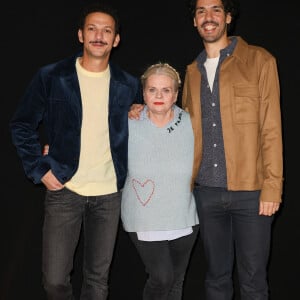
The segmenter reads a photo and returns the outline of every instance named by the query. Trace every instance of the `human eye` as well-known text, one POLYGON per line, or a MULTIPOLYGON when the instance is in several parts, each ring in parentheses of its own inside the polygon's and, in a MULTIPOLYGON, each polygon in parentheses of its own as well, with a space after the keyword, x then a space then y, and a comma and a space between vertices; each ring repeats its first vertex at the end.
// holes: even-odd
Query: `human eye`
POLYGON ((95 27, 90 25, 88 27, 87 25, 87 30, 90 31, 94 31, 95 29, 95 27))
POLYGON ((156 89, 152 87, 148 88, 148 91, 150 94, 154 94, 156 91, 156 89))
POLYGON ((213 9, 213 12, 217 14, 219 14, 223 12, 223 10, 224 12, 223 7, 219 6, 215 6, 213 9))
POLYGON ((172 94, 172 92, 171 88, 164 88, 163 91, 164 94, 169 95, 171 92, 172 94))
POLYGON ((104 28, 104 32, 108 34, 112 34, 113 32, 114 31, 110 28, 104 28))
POLYGON ((196 8, 195 14, 197 15, 201 15, 205 13, 205 9, 203 8, 196 8))

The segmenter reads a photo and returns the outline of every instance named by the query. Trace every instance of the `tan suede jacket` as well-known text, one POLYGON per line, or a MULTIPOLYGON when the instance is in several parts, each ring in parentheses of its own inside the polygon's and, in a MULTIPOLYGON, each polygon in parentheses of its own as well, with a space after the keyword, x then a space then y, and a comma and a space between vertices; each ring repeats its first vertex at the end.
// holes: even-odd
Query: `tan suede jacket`
MULTIPOLYGON (((226 161, 228 189, 233 191, 242 190, 261 190, 260 201, 281 202, 283 175, 283 155, 280 101, 280 92, 276 61, 274 57, 263 48, 247 44, 241 37, 237 37, 238 41, 233 54, 225 59, 221 66, 219 79, 220 93, 220 106, 226 161)), ((202 130, 200 96, 200 87, 201 75, 197 67, 196 60, 187 66, 183 90, 182 107, 190 113, 195 137, 193 183, 201 164, 202 150, 202 130)))

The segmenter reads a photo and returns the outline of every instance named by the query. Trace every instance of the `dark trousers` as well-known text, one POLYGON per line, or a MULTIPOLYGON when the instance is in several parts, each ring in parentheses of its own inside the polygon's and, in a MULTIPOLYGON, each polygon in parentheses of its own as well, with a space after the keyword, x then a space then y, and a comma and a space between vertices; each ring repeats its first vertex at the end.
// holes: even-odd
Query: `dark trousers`
POLYGON ((170 241, 141 241, 137 239, 137 233, 129 233, 130 237, 134 244, 145 266, 146 271, 148 275, 148 278, 143 291, 143 300, 182 300, 182 291, 186 270, 190 259, 191 251, 195 242, 199 230, 198 225, 193 227, 193 233, 189 235, 170 241))
POLYGON ((200 223, 200 230, 208 266, 205 283, 206 293, 206 300, 231 300, 233 296, 233 286, 232 277, 234 261, 236 261, 241 298, 243 300, 268 300, 267 270, 270 248, 272 217, 258 215, 259 207, 259 191, 236 191, 234 192, 223 189, 203 187, 195 187, 194 192, 197 205, 200 223))
POLYGON ((103 300, 107 299, 108 291, 108 276, 114 248, 118 226, 120 211, 120 202, 121 194, 117 193, 101 196, 81 196, 65 188, 59 191, 47 191, 45 202, 45 216, 43 230, 43 283, 49 300, 65 300, 74 299, 72 293, 72 289, 70 281, 70 274, 73 268, 73 261, 74 255, 79 239, 82 224, 83 226, 84 249, 83 252, 83 281, 80 300, 103 300))

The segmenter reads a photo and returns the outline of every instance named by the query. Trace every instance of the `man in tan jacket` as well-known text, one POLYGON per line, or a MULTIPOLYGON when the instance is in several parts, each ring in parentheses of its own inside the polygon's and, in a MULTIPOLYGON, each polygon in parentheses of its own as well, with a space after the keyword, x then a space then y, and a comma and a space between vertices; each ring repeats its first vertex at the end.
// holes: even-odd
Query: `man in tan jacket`
POLYGON ((228 28, 236 16, 237 10, 233 0, 192 0, 191 7, 194 24, 203 41, 204 49, 192 63, 187 67, 183 90, 182 107, 190 113, 195 136, 194 167, 193 177, 194 191, 197 204, 202 238, 208 267, 205 284, 206 290, 206 300, 230 300, 233 296, 232 272, 235 258, 238 270, 241 300, 268 300, 267 266, 270 252, 271 228, 274 215, 278 210, 281 202, 283 175, 282 141, 279 80, 275 58, 264 48, 247 44, 241 37, 227 36, 228 28))

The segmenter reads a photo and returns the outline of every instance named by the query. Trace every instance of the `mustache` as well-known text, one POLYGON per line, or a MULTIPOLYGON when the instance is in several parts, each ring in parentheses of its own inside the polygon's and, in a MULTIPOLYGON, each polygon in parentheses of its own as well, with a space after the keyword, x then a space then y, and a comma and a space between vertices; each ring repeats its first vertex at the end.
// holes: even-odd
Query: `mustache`
POLYGON ((218 23, 214 21, 206 21, 200 26, 203 27, 207 25, 212 25, 219 26, 219 23, 218 23))
POLYGON ((107 45, 107 42, 100 40, 94 40, 96 41, 91 41, 88 43, 94 44, 107 45))

